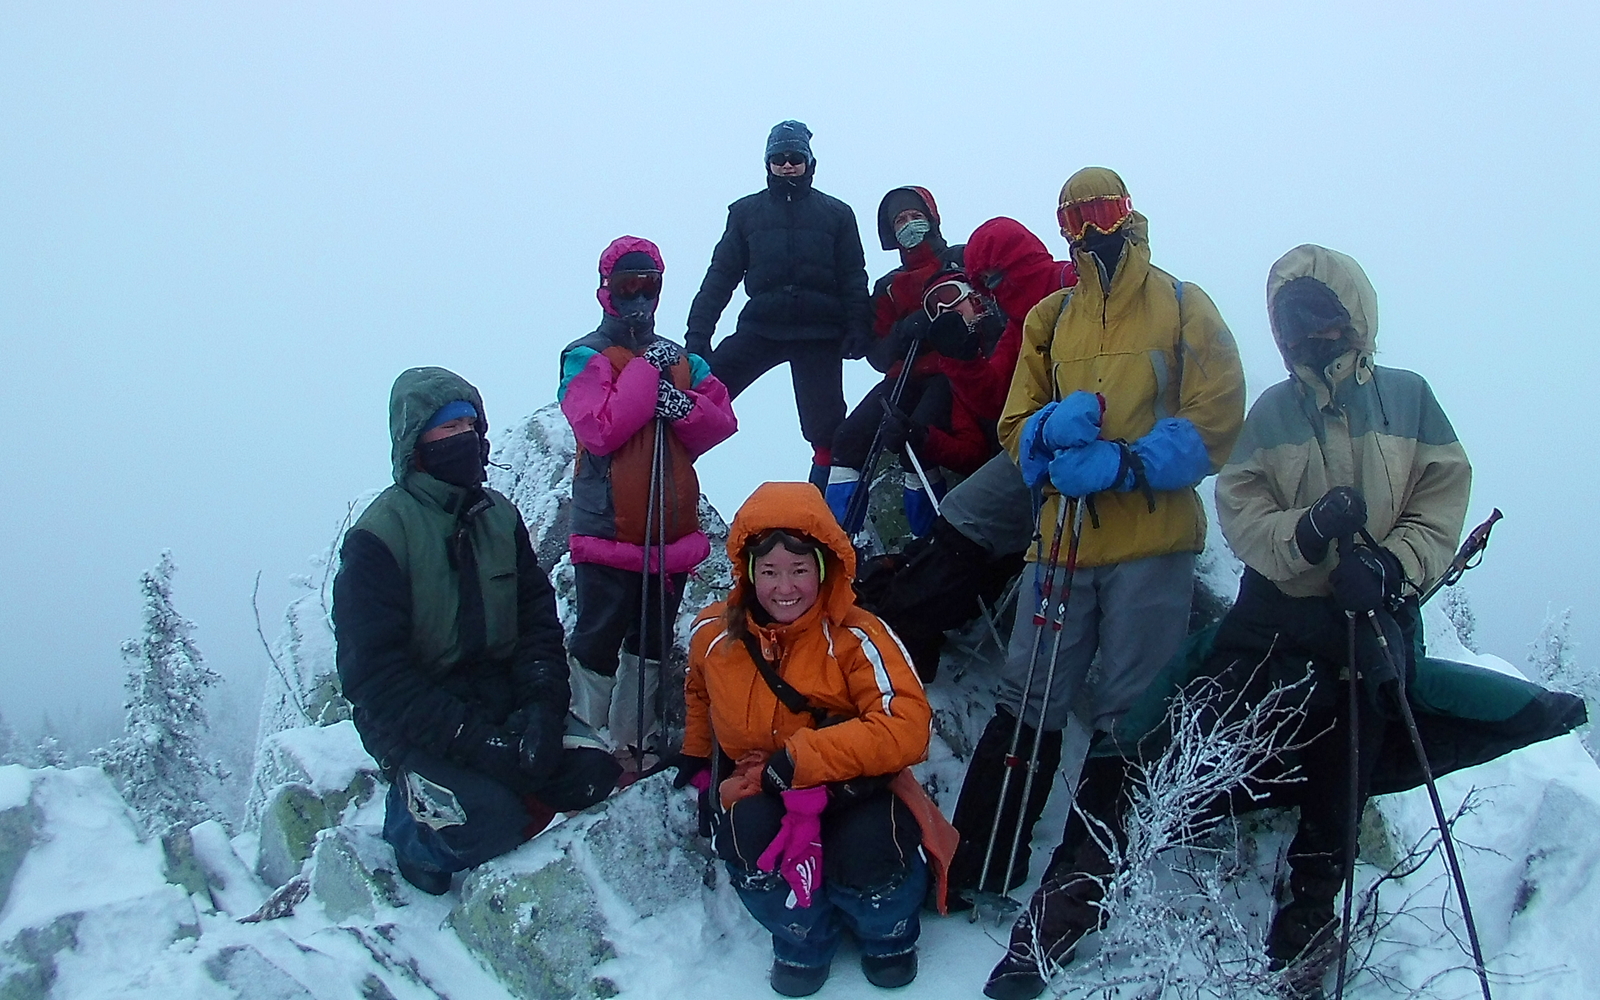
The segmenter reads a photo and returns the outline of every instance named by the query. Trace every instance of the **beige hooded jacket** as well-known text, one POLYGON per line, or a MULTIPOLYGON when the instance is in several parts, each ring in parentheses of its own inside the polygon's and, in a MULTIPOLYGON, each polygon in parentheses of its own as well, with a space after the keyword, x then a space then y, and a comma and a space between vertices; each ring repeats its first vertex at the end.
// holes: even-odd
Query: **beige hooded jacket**
POLYGON ((1467 456, 1425 379, 1412 372, 1375 366, 1377 307, 1375 290, 1356 261, 1341 253, 1308 243, 1289 251, 1270 268, 1267 290, 1269 309, 1279 288, 1293 279, 1307 275, 1329 286, 1349 313, 1352 347, 1320 373, 1291 361, 1274 315, 1273 332, 1291 377, 1267 389, 1251 408, 1230 459, 1219 475, 1215 492, 1220 526, 1235 554, 1291 597, 1331 594, 1327 576, 1339 558, 1336 544, 1319 565, 1306 561, 1295 540, 1295 527, 1305 511, 1331 488, 1346 484, 1362 491, 1368 510, 1367 531, 1398 557, 1412 589, 1421 590, 1442 575, 1452 557, 1462 529, 1470 493, 1471 471, 1467 456))

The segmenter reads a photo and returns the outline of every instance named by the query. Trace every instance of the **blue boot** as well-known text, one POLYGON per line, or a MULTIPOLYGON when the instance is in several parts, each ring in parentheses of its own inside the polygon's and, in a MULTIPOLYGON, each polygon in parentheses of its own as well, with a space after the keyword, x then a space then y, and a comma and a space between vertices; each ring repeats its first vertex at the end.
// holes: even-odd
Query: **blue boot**
MULTIPOLYGON (((845 523, 852 503, 861 480, 856 478, 843 481, 829 481, 825 491, 825 498, 828 506, 839 524, 848 532, 852 530, 852 526, 845 523)), ((852 474, 854 470, 835 470, 833 475, 838 476, 841 472, 852 474)))
MULTIPOLYGON (((927 535, 932 529, 938 515, 933 502, 919 484, 915 488, 907 485, 903 491, 903 504, 909 526, 913 534, 919 537, 927 535)), ((947 491, 942 479, 933 483, 934 496, 941 501, 947 491)))

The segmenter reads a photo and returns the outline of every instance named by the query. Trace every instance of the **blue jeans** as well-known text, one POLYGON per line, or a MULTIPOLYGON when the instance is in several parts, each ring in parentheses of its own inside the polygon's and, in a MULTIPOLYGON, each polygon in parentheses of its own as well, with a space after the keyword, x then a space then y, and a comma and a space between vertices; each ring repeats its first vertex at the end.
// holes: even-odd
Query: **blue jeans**
POLYGON ((791 891, 779 873, 750 872, 728 864, 735 889, 751 914, 772 935, 775 960, 789 965, 805 967, 828 966, 837 950, 843 929, 855 935, 864 956, 898 956, 914 948, 920 934, 919 912, 928 888, 927 865, 915 854, 909 867, 899 878, 874 889, 857 889, 826 879, 809 908, 788 908, 791 891))

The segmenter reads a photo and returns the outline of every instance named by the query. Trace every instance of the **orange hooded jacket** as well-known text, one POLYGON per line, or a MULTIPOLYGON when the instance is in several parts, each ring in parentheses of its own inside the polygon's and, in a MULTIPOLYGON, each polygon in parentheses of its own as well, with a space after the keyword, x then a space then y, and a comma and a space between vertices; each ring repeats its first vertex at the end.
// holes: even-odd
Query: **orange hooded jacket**
POLYGON ((683 753, 711 758, 713 739, 735 761, 786 749, 795 763, 794 786, 807 787, 868 776, 897 775, 890 787, 917 817, 940 883, 957 835, 907 769, 925 758, 931 734, 931 709, 909 656, 896 636, 876 616, 856 606, 852 584, 856 554, 816 488, 806 483, 765 483, 756 490, 735 515, 727 545, 737 578, 729 599, 703 610, 693 625, 686 682, 686 728, 683 753), (826 568, 816 604, 792 624, 765 627, 745 621, 780 675, 814 706, 846 720, 818 729, 811 714, 790 712, 762 678, 743 641, 728 634, 729 606, 738 607, 751 584, 740 556, 749 538, 776 527, 807 535, 824 543, 826 568))

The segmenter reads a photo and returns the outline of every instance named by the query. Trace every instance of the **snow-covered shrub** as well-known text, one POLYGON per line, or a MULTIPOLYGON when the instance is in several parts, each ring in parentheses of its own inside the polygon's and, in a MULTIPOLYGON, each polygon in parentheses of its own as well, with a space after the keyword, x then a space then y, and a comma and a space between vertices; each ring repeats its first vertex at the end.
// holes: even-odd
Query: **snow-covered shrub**
POLYGON ((1458 637, 1462 645, 1471 652, 1480 652, 1476 635, 1477 621, 1467 593, 1463 587, 1457 585, 1444 588, 1439 596, 1444 613, 1454 626, 1458 637))
POLYGON ((156 568, 141 575, 140 585, 144 600, 144 628, 141 636, 124 642, 122 652, 128 668, 125 734, 95 755, 139 817, 146 834, 162 834, 176 825, 187 827, 217 816, 205 793, 207 782, 223 777, 219 764, 202 758, 198 744, 208 724, 205 706, 205 691, 221 677, 206 666, 192 638, 195 625, 176 611, 172 599, 172 579, 176 568, 170 551, 163 551, 156 568))
MULTIPOLYGON (((1570 636, 1570 608, 1558 613, 1548 612, 1538 637, 1531 643, 1528 659, 1532 675, 1549 688, 1576 694, 1583 698, 1592 721, 1600 707, 1600 669, 1594 665, 1580 663, 1575 654, 1575 645, 1570 636)), ((1596 740, 1592 722, 1583 727, 1580 734, 1583 744, 1592 756, 1600 757, 1600 741, 1596 740)))

